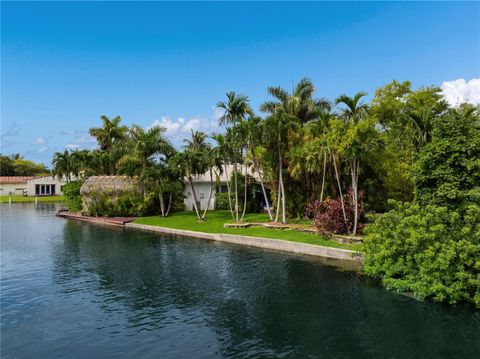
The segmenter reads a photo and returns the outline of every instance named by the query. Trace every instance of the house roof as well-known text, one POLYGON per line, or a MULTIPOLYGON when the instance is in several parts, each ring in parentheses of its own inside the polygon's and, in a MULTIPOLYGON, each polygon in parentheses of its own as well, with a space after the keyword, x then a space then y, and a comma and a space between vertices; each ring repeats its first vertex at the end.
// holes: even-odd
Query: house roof
MULTIPOLYGON (((222 167, 222 173, 220 174, 218 170, 212 172, 213 177, 213 181, 216 181, 216 176, 215 172, 217 172, 219 181, 222 183, 227 183, 228 179, 232 174, 235 166, 231 164, 226 166, 226 172, 225 170, 225 166, 222 167), (227 176, 228 173, 228 178, 227 176)), ((206 173, 197 176, 193 176, 193 183, 206 182, 210 182, 210 173, 208 170, 206 173)), ((247 170, 248 175, 259 181, 259 176, 258 172, 254 172, 251 166, 247 170)), ((243 175, 245 172, 245 168, 243 165, 237 164, 237 172, 243 175)), ((187 182, 187 178, 185 178, 184 182, 187 182)))
POLYGON ((80 194, 88 194, 92 192, 99 191, 106 193, 123 192, 133 190, 137 188, 137 182, 134 178, 127 176, 92 176, 87 178, 80 188, 80 194))
POLYGON ((35 178, 35 176, 0 176, 0 184, 16 184, 27 183, 27 180, 35 178))

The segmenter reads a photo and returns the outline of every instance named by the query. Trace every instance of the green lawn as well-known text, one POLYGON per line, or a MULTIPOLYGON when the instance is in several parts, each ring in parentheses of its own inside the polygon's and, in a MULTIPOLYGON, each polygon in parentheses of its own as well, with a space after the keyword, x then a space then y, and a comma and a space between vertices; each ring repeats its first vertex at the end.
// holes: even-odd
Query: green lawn
MULTIPOLYGON (((18 195, 13 195, 11 196, 12 200, 12 203, 20 203, 35 202, 35 197, 20 196, 18 195)), ((38 198, 38 202, 60 202, 63 200, 63 196, 39 196, 38 198)), ((9 196, 7 195, 3 195, 1 196, 0 197, 0 203, 8 203, 9 201, 9 196)))
MULTIPOLYGON (((331 240, 323 238, 315 234, 298 232, 290 229, 272 229, 261 227, 239 228, 225 228, 223 223, 232 223, 232 218, 229 211, 212 211, 207 213, 207 220, 203 222, 197 222, 194 212, 182 212, 174 213, 168 217, 164 218, 156 216, 138 218, 134 223, 158 226, 169 228, 197 231, 198 232, 215 233, 234 234, 285 240, 296 242, 360 251, 362 247, 361 244, 344 244, 331 240)), ((268 221, 268 214, 246 214, 246 222, 264 222, 268 221)))

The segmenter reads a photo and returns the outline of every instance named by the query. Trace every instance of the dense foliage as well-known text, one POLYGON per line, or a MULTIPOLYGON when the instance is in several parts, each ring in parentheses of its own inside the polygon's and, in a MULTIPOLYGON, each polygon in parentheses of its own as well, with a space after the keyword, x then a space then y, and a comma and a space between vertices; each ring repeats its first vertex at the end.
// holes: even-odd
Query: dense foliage
POLYGON ((74 181, 69 183, 68 183, 63 186, 63 197, 64 195, 63 201, 68 210, 72 212, 78 212, 82 210, 82 197, 80 193, 80 188, 83 182, 81 181, 74 181))
POLYGON ((5 156, 0 154, 0 176, 36 176, 46 174, 49 172, 44 164, 39 164, 29 160, 24 159, 18 154, 13 154, 10 156, 5 156))
POLYGON ((93 216, 106 216, 110 217, 119 216, 123 216, 127 217, 132 216, 141 216, 149 213, 149 207, 152 201, 152 198, 144 198, 140 193, 133 191, 126 192, 118 195, 112 196, 111 194, 102 192, 99 192, 89 196, 88 211, 86 214, 93 216))
POLYGON ((433 130, 431 142, 422 149, 415 167, 414 177, 415 181, 415 195, 418 202, 422 204, 429 203, 448 207, 452 209, 465 206, 469 203, 475 203, 480 205, 480 124, 479 117, 471 107, 458 110, 452 110, 439 118, 433 130))
POLYGON ((460 301, 473 301, 480 307, 480 120, 478 111, 471 107, 465 106, 459 109, 451 109, 437 118, 431 125, 431 132, 427 138, 429 142, 419 151, 418 160, 414 165, 413 177, 415 185, 415 194, 414 203, 394 203, 394 208, 377 219, 373 225, 367 228, 365 242, 365 273, 381 279, 387 288, 402 291, 410 291, 420 298, 431 298, 437 301, 453 303, 460 301))
POLYGON ((431 298, 436 301, 455 303, 459 301, 473 301, 480 307, 480 206, 469 205, 464 214, 434 205, 421 206, 417 204, 404 204, 396 203, 394 209, 379 217, 374 224, 366 227, 367 238, 364 244, 365 254, 364 268, 366 273, 380 279, 387 288, 403 292, 412 292, 419 298, 431 298))

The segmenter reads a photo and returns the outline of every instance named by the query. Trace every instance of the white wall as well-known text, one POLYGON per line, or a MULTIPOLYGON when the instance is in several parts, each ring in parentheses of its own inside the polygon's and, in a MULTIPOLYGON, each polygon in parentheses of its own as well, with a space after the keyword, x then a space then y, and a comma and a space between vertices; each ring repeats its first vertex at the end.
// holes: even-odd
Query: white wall
MULTIPOLYGON (((200 203, 200 209, 204 211, 207 206, 208 199, 210 188, 210 183, 200 182, 194 184, 195 190, 197 197, 197 199, 200 203)), ((186 210, 194 210, 193 201, 193 197, 190 185, 187 183, 184 190, 184 204, 186 210)), ((215 207, 215 185, 212 191, 211 198, 208 209, 212 211, 215 207)))
POLYGON ((27 189, 27 184, 25 183, 15 183, 11 184, 7 183, 8 184, 0 184, 0 195, 9 195, 10 192, 15 195, 23 195, 23 191, 27 189))
POLYGON ((35 190, 37 184, 40 185, 55 185, 55 195, 63 195, 62 188, 62 186, 66 184, 66 181, 58 179, 57 177, 50 176, 46 176, 44 177, 40 177, 33 179, 28 180, 27 183, 28 196, 34 196, 36 195, 35 190))

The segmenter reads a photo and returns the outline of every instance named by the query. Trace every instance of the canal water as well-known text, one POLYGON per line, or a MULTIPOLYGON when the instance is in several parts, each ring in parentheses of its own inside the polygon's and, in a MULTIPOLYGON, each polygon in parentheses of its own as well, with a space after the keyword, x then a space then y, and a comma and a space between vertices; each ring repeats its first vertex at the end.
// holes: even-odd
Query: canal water
POLYGON ((467 305, 449 306, 417 301, 384 291, 378 284, 353 273, 340 270, 315 259, 201 240, 164 236, 61 219, 53 216, 59 204, 1 204, 1 358, 323 358, 478 358, 480 351, 480 312, 467 305))

